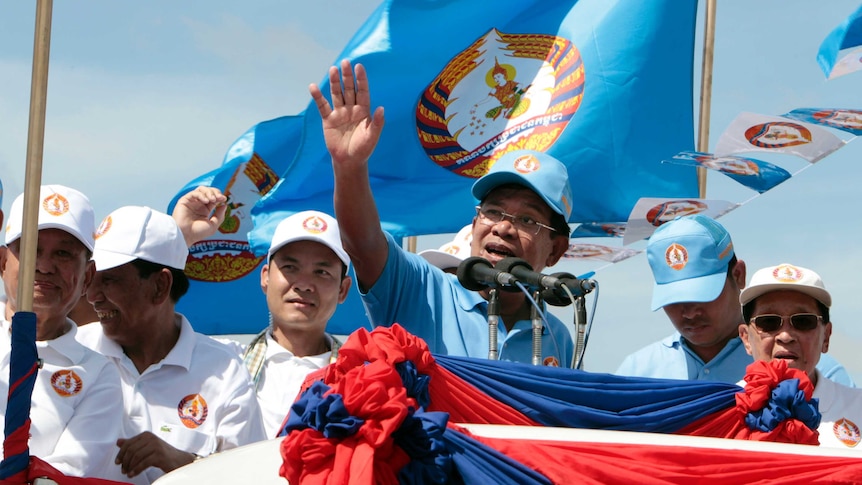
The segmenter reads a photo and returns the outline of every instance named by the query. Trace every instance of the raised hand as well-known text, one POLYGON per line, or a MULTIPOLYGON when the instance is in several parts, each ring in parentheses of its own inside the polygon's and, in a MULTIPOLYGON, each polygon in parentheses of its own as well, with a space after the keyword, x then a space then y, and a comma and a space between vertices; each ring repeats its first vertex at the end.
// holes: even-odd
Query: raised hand
POLYGON ((179 226, 188 246, 207 238, 213 235, 224 220, 226 209, 227 198, 218 188, 201 186, 184 195, 179 199, 171 215, 179 226))
POLYGON ((309 90, 321 115, 326 146, 332 158, 335 169, 344 168, 350 169, 364 167, 378 142, 384 123, 383 107, 377 107, 372 116, 367 75, 363 66, 358 63, 353 70, 348 60, 342 60, 340 69, 334 66, 330 67, 329 74, 332 102, 331 106, 316 84, 309 85, 309 90))

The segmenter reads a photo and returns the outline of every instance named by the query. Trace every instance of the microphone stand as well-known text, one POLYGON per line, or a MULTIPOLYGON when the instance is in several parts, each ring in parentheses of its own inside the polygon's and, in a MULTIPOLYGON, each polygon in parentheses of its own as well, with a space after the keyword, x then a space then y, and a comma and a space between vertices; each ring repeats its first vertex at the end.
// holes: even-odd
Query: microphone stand
POLYGON ((574 307, 574 311, 576 334, 575 350, 576 364, 575 368, 579 370, 583 370, 583 355, 585 351, 585 336, 587 321, 586 305, 584 296, 579 296, 575 298, 574 307))
POLYGON ((491 288, 489 292, 488 309, 489 346, 488 360, 498 360, 498 324, 500 315, 498 291, 496 288, 491 288))
POLYGON ((540 313, 538 309, 541 305, 542 300, 539 291, 534 291, 533 295, 536 305, 531 306, 532 339, 532 348, 533 352, 532 361, 532 365, 542 365, 542 337, 543 323, 540 313))

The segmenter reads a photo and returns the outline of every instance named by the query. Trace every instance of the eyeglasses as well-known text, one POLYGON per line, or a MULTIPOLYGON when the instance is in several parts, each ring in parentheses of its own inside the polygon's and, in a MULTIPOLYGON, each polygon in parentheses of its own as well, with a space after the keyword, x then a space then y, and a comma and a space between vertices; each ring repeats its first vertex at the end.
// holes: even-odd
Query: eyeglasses
MULTIPOLYGON (((766 314, 753 317, 750 321, 760 332, 771 333, 778 331, 787 317, 781 315, 771 314, 766 314)), ((792 327, 800 331, 810 331, 816 328, 823 319, 822 316, 811 313, 799 313, 789 316, 789 319, 792 327)))
POLYGON ((543 224, 537 221, 530 216, 524 215, 513 215, 493 207, 476 206, 477 215, 479 216, 479 221, 484 224, 490 226, 499 223, 503 220, 508 218, 516 229, 532 235, 536 235, 540 232, 542 228, 552 231, 557 231, 553 227, 543 224))

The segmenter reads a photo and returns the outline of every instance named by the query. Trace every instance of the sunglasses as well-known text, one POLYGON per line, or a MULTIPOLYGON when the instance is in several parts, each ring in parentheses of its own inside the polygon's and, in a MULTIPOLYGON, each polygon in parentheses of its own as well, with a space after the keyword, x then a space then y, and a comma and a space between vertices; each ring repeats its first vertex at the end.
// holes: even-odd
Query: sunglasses
MULTIPOLYGON (((771 314, 767 314, 754 317, 749 321, 761 332, 768 333, 777 332, 781 327, 783 322, 787 317, 781 315, 771 314)), ((823 319, 823 317, 819 315, 811 313, 801 313, 788 316, 792 327, 800 331, 810 331, 816 328, 823 319)))

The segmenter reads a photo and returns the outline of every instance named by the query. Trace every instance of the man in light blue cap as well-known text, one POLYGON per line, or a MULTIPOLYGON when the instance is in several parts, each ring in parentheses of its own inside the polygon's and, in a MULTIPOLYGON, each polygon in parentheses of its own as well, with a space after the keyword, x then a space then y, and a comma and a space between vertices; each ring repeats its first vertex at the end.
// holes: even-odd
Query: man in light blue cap
MULTIPOLYGON (((315 84, 310 90, 321 114, 327 147, 331 155, 335 181, 334 204, 344 248, 350 256, 363 300, 373 325, 387 326, 397 322, 426 341, 432 352, 483 358, 488 357, 488 290, 477 292, 465 289, 455 277, 433 266, 420 256, 402 250, 392 236, 382 231, 369 180, 368 161, 378 141, 383 125, 382 107, 371 113, 367 79, 362 68, 357 65, 356 74, 345 60, 341 65, 344 84, 330 76, 333 100, 332 107, 315 84)), ((471 255, 486 258, 492 265, 507 257, 523 258, 537 272, 554 265, 567 249, 572 198, 566 166, 547 154, 533 151, 514 151, 502 155, 488 173, 473 184, 472 193, 479 202, 472 224, 471 255)), ((499 359, 531 363, 532 359, 531 304, 522 292, 500 292, 499 359)), ((559 320, 547 313, 548 324, 543 330, 541 362, 545 364, 569 366, 572 360, 573 344, 569 331, 559 320)))
MULTIPOLYGON (((739 295, 745 285, 746 269, 744 261, 737 259, 730 235, 722 225, 707 216, 697 214, 675 219, 660 226, 648 240, 647 256, 655 281, 651 310, 663 309, 677 331, 673 335, 649 345, 626 357, 616 372, 621 375, 648 377, 715 381, 735 383, 743 379, 746 367, 754 361, 747 353, 739 337, 739 325, 743 323, 742 309, 739 303, 739 295)), ((818 367, 825 376, 843 384, 852 386, 853 382, 843 367, 825 354, 818 367)))

